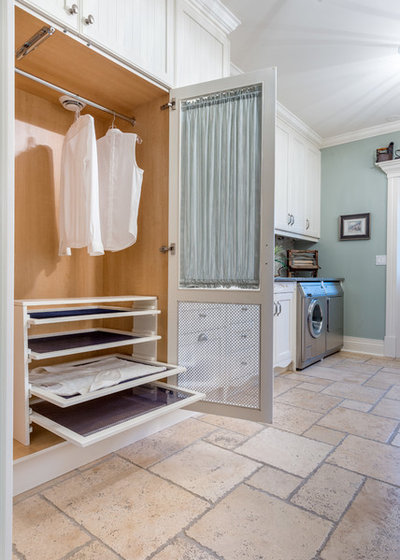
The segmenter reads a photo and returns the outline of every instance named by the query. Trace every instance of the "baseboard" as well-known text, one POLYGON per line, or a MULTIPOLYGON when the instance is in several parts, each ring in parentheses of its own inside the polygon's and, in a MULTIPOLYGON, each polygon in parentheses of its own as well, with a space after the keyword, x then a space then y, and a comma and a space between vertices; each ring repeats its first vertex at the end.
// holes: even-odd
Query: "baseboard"
POLYGON ((186 419, 197 415, 197 413, 186 410, 178 410, 143 424, 133 429, 111 437, 90 446, 82 448, 68 442, 64 442, 49 448, 21 458, 14 461, 14 495, 17 495, 91 462, 99 459, 126 446, 186 419))
POLYGON ((373 355, 381 356, 385 355, 384 348, 384 341, 378 339, 356 338, 357 337, 344 336, 344 345, 343 350, 358 353, 372 354, 373 355))

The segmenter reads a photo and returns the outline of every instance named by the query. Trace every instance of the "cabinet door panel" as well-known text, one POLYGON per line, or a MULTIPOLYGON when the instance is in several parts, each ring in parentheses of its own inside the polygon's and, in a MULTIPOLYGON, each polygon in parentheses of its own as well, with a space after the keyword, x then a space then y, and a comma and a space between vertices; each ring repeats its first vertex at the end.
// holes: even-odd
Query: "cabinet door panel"
POLYGON ((290 231, 291 229, 290 221, 288 218, 289 211, 288 206, 288 178, 289 150, 290 134, 287 130, 277 125, 276 130, 276 146, 275 179, 275 228, 286 231, 290 231))
POLYGON ((47 15, 52 19, 54 19, 72 29, 78 30, 79 22, 79 15, 70 12, 73 4, 77 5, 79 9, 80 0, 30 0, 24 3, 30 5, 47 15))
POLYGON ((304 189, 305 179, 305 168, 306 148, 303 139, 297 135, 293 135, 291 143, 289 159, 290 163, 289 178, 289 212, 293 215, 292 228, 292 232, 303 234, 305 227, 305 220, 304 216, 305 206, 305 193, 304 189))
POLYGON ((293 359, 292 352, 292 346, 293 342, 292 337, 293 316, 292 307, 293 294, 280 294, 279 296, 275 295, 275 300, 278 304, 278 313, 274 318, 274 367, 287 367, 293 359))
POLYGON ((117 30, 117 2, 110 0, 82 0, 81 23, 81 33, 98 44, 111 48, 116 46, 117 30), (91 15, 93 18, 93 23, 88 22, 91 15))
POLYGON ((305 220, 305 235, 320 238, 320 233, 320 161, 321 155, 319 150, 310 145, 306 149, 306 175, 305 198, 306 203, 305 220))

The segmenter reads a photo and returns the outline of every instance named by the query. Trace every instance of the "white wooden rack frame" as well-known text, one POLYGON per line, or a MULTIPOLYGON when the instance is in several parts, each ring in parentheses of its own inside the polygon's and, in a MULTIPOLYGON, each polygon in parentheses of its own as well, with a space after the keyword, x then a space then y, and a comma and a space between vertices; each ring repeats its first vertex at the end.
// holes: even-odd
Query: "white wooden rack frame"
MULTIPOLYGON (((97 442, 199 400, 205 395, 191 391, 160 382, 162 378, 173 376, 185 372, 184 368, 156 361, 157 355, 157 342, 161 337, 157 335, 157 318, 161 311, 157 307, 157 298, 150 296, 117 296, 111 297, 23 300, 15 300, 14 434, 14 438, 25 445, 29 445, 33 422, 73 443, 83 447, 97 442), (116 385, 69 397, 63 397, 45 388, 31 385, 29 381, 29 372, 32 364, 44 360, 114 348, 132 346, 132 354, 112 354, 112 356, 133 362, 160 366, 161 370, 125 381, 116 385), (117 318, 132 317, 133 327, 130 332, 107 328, 87 328, 29 335, 29 329, 46 325, 59 326, 64 324, 117 318)), ((68 362, 71 366, 94 362, 104 357, 104 353, 94 357, 68 362)))

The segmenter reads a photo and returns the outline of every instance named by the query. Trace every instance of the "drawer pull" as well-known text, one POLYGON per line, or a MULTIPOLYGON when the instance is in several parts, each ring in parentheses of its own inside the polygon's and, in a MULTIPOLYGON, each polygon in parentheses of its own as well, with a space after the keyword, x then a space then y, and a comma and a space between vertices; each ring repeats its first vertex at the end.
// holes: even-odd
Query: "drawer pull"
POLYGON ((248 338, 247 337, 247 334, 241 334, 241 338, 244 339, 248 338))
POLYGON ((198 336, 198 340, 199 342, 203 342, 208 341, 208 337, 203 333, 198 336))
POLYGON ((246 366, 248 364, 247 361, 242 361, 241 364, 242 366, 246 366))
POLYGON ((241 311, 246 312, 244 311, 248 311, 248 307, 244 306, 242 308, 241 306, 241 311))
POLYGON ((205 318, 208 316, 204 313, 200 313, 199 316, 199 318, 205 318))

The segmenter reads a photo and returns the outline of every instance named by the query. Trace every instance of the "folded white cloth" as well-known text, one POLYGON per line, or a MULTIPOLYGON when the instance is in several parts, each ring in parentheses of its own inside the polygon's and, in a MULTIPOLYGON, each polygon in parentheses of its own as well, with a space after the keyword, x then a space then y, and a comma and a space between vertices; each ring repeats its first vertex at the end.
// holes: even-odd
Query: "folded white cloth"
POLYGON ((126 360, 119 358, 111 357, 75 366, 68 364, 61 364, 53 366, 46 366, 38 367, 32 370, 29 375, 29 380, 32 385, 39 388, 43 388, 55 394, 62 396, 70 396, 78 394, 85 394, 105 387, 109 387, 131 379, 154 373, 161 372, 167 369, 163 366, 155 366, 126 360))

